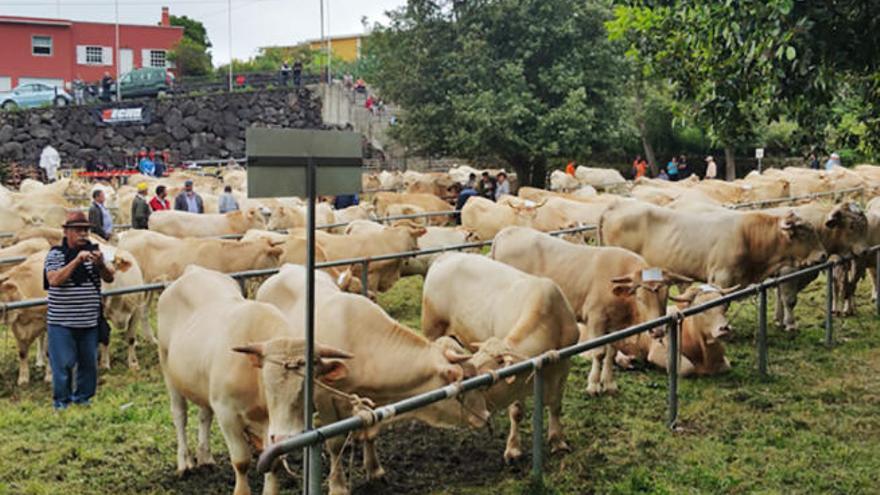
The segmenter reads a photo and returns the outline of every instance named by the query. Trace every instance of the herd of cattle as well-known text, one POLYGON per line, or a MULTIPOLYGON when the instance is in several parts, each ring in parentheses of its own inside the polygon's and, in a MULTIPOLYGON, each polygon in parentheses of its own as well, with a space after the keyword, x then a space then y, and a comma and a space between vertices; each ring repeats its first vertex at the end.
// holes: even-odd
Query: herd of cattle
MULTIPOLYGON (((466 183, 476 170, 461 166, 444 173, 385 173, 364 175, 364 190, 380 189, 358 205, 336 211, 325 201, 316 207, 317 225, 334 225, 316 235, 316 261, 359 258, 459 244, 476 239, 493 241, 487 257, 475 250, 368 263, 366 297, 362 296, 362 264, 318 271, 315 279, 318 386, 314 404, 324 424, 356 413, 355 394, 372 406, 387 404, 553 350, 665 315, 670 300, 681 308, 710 301, 741 287, 836 256, 850 256, 854 261, 838 266, 834 310, 851 315, 856 282, 870 269, 876 292, 877 278, 866 248, 880 243, 880 198, 861 206, 854 196, 754 211, 732 209, 734 204, 856 188, 865 200, 880 190, 880 167, 866 165, 824 172, 794 168, 753 173, 738 182, 690 179, 678 182, 643 179, 629 185, 614 171, 579 167, 575 176, 553 173, 550 190, 523 187, 496 202, 472 196, 461 210, 459 226, 452 217, 435 216, 379 223, 378 218, 399 214, 448 211, 450 185, 466 183), (402 275, 424 275, 420 334, 391 318, 372 298, 390 289, 402 275), (557 238, 546 232, 590 224, 598 228, 557 238)), ((104 310, 114 328, 127 332, 129 368, 137 368, 136 329, 156 343, 177 433, 177 469, 181 473, 197 464, 211 464, 210 427, 215 416, 227 443, 235 473, 235 494, 249 493, 246 474, 254 451, 302 431, 305 291, 305 209, 299 198, 248 199, 245 171, 225 170, 217 177, 178 173, 161 181, 173 197, 189 178, 205 201, 205 215, 173 211, 153 212, 147 230, 120 231, 108 242, 93 237, 116 271, 116 280, 105 289, 159 282, 170 283, 157 299, 157 331, 150 326, 151 293, 141 292, 109 297, 104 310), (281 267, 247 298, 239 284, 224 273, 281 267), (186 443, 187 403, 200 407, 198 444, 194 460, 186 443), (240 211, 218 215, 216 197, 229 184, 239 197, 240 211)), ((0 300, 7 302, 45 297, 41 271, 48 246, 60 243, 64 212, 96 187, 103 187, 118 224, 127 223, 134 187, 89 184, 65 178, 49 185, 25 181, 18 192, 0 188, 0 230, 15 233, 0 257, 26 256, 24 263, 0 265, 0 300)), ((528 379, 516 378, 428 406, 407 416, 435 426, 483 426, 495 411, 508 408, 511 426, 503 459, 510 462, 522 456, 518 427, 524 413, 520 401, 532 389, 528 379)), ((723 305, 683 320, 681 375, 711 375, 731 369, 721 341, 732 333, 723 305)), ((627 368, 639 359, 665 369, 668 353, 662 327, 586 354, 592 362, 586 393, 597 394, 615 392, 614 365, 627 368)), ((45 336, 45 306, 3 312, 19 347, 19 385, 29 382, 29 348, 45 336)), ((571 364, 564 360, 545 368, 545 404, 550 408, 548 439, 553 451, 567 450, 561 418, 563 392, 571 364)), ((802 278, 781 287, 776 321, 787 330, 797 329, 793 311, 798 292, 811 281, 802 278)), ((339 437, 326 442, 331 456, 330 493, 349 493, 348 482, 338 460, 345 442, 339 437)), ((363 434, 365 470, 370 479, 384 475, 373 441, 378 432, 376 426, 363 434)), ((266 476, 265 493, 278 492, 276 473, 266 476)), ((129 184, 147 181, 153 189, 159 180, 135 176, 129 184)), ((109 354, 102 348, 101 365, 109 368, 109 354)), ((38 346, 37 364, 45 365, 38 346)))

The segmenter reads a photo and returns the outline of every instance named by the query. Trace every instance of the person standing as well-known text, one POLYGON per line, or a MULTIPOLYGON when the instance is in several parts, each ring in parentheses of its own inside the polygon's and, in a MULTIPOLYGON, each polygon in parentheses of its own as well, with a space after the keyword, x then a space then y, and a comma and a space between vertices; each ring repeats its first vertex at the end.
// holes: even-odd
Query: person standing
POLYGON ((74 100, 76 105, 80 105, 84 104, 85 98, 84 99, 85 91, 85 83, 78 74, 72 82, 72 87, 74 95, 74 100))
POLYGON ((666 170, 670 181, 676 181, 679 179, 678 172, 678 162, 676 157, 674 157, 667 163, 666 170))
POLYGON ((499 200, 503 195, 510 195, 510 185, 506 173, 502 171, 496 175, 497 180, 495 192, 495 201, 499 200))
POLYGON ((716 179, 717 175, 717 166, 713 156, 710 155, 705 158, 707 165, 706 170, 704 178, 708 180, 716 179))
POLYGON ((832 171, 834 167, 838 167, 842 166, 841 163, 840 156, 836 153, 832 153, 829 158, 825 165, 825 171, 832 171))
POLYGON ((680 155, 677 163, 678 173, 678 179, 683 180, 687 179, 691 175, 691 171, 687 165, 686 156, 684 155, 680 155))
POLYGON ((102 100, 108 102, 112 100, 111 91, 111 87, 114 81, 109 72, 105 72, 100 82, 102 90, 101 96, 102 100))
POLYGON ((167 198, 167 188, 163 185, 158 185, 155 190, 155 196, 151 199, 149 204, 152 211, 170 210, 171 206, 169 200, 165 198, 167 198))
POLYGON ((290 78, 291 73, 291 69, 286 59, 282 64, 280 69, 281 85, 285 87, 288 86, 288 82, 290 78))
POLYGON ((636 180, 645 176, 647 169, 647 162, 640 156, 642 155, 637 155, 633 163, 633 179, 636 180))
POLYGON ((453 187, 453 191, 457 191, 457 195, 455 209, 458 213, 455 214, 455 221, 457 225, 461 224, 460 212, 470 197, 477 196, 479 195, 476 189, 469 183, 463 189, 457 182, 453 187))
POLYGON ((299 88, 302 83, 302 75, 303 65, 300 60, 295 60, 292 71, 293 75, 293 82, 295 87, 299 88))
POLYGON ((192 213, 197 213, 199 214, 204 213, 203 199, 193 190, 193 184, 192 180, 186 180, 184 186, 184 190, 175 198, 174 209, 180 211, 186 211, 192 213))
POLYGON ((565 173, 570 176, 575 177, 576 175, 576 165, 575 161, 570 161, 566 166, 565 173))
POLYGON ((107 267, 98 246, 89 242, 88 237, 91 224, 81 211, 69 212, 65 222, 62 226, 64 235, 60 245, 49 249, 44 264, 44 287, 48 294, 48 307, 46 315, 49 359, 52 374, 53 406, 56 410, 64 410, 72 404, 88 405, 95 395, 97 386, 97 351, 102 304, 101 299, 101 281, 112 282, 114 278, 113 272, 107 267))
POLYGON ((820 166, 820 163, 815 153, 810 153, 809 158, 809 165, 811 169, 815 170, 819 170, 820 166))
POLYGON ((494 201, 495 197, 494 193, 495 189, 495 183, 494 179, 490 177, 487 171, 483 171, 481 175, 481 179, 479 185, 479 192, 481 196, 487 199, 494 201))
POLYGON ((152 211, 146 199, 148 187, 145 182, 142 182, 137 185, 137 193, 132 202, 131 211, 132 229, 147 229, 148 225, 149 217, 152 211))
POLYGON ((239 210, 239 206, 235 198, 232 194, 232 188, 229 184, 224 187, 224 191, 219 198, 218 207, 219 213, 223 214, 228 212, 235 211, 239 210))
POLYGON ((104 204, 105 200, 105 195, 102 189, 96 189, 92 192, 93 202, 90 207, 88 219, 92 228, 92 232, 99 236, 105 240, 109 240, 112 235, 113 225, 112 217, 109 211, 104 204))

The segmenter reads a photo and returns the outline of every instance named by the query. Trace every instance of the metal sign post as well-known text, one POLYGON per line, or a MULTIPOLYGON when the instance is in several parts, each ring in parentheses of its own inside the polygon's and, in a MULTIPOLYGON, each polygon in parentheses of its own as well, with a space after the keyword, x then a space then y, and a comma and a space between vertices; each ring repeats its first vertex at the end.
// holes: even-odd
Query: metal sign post
POLYGON ((758 172, 761 173, 762 169, 762 160, 764 156, 764 148, 756 148, 755 152, 755 156, 757 160, 758 166, 758 172))
MULTIPOLYGON (((305 432, 313 429, 315 311, 314 284, 315 256, 315 206, 317 195, 352 194, 360 190, 362 154, 360 135, 350 132, 288 129, 252 128, 246 130, 246 146, 248 166, 248 197, 266 197, 307 196, 306 239, 307 243, 306 264, 306 287, 305 338, 304 423, 305 432)), ((304 448, 303 494, 320 495, 322 483, 321 442, 304 448)))

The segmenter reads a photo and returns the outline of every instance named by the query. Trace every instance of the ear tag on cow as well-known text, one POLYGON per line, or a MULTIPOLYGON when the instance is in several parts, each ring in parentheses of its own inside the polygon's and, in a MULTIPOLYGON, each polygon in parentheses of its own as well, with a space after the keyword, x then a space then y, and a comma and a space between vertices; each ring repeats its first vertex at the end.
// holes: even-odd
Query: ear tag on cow
POLYGON ((663 282, 663 274, 661 268, 650 268, 648 269, 643 269, 641 273, 641 277, 643 282, 663 282))
POLYGON ((709 293, 714 292, 719 292, 719 290, 715 287, 711 285, 707 284, 703 284, 698 288, 703 292, 709 293))
POLYGON ((341 272, 337 278, 336 283, 339 287, 340 286, 343 284, 345 278, 346 272, 341 272))
POLYGON ((530 200, 525 200, 524 203, 525 206, 530 208, 536 206, 536 204, 534 201, 530 200))
POLYGON ((114 261, 115 257, 116 248, 112 246, 100 245, 100 250, 103 256, 105 263, 110 264, 114 261))

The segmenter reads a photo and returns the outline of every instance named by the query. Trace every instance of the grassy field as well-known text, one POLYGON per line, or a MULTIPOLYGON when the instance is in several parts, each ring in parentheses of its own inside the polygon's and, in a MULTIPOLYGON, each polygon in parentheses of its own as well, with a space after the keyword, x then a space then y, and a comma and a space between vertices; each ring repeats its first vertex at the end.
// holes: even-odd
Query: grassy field
MULTIPOLYGON (((835 346, 830 350, 823 345, 824 280, 820 278, 803 294, 797 312, 802 332, 792 337, 770 328, 770 378, 764 381, 756 375, 753 336, 756 320, 754 299, 731 307, 736 333, 727 350, 735 369, 725 376, 682 381, 680 429, 671 433, 666 427, 666 376, 655 369, 618 373, 620 393, 613 397, 591 398, 585 395, 587 363, 577 360, 568 383, 564 421, 572 453, 547 459, 546 494, 626 493, 878 493, 880 479, 880 337, 866 285, 861 286, 858 317, 835 321, 835 346)), ((219 465, 200 469, 180 479, 175 476, 175 441, 166 396, 152 345, 139 347, 142 370, 134 374, 125 367, 124 348, 117 334, 112 371, 102 374, 97 401, 89 408, 75 408, 60 414, 52 411, 49 385, 39 382, 20 388, 14 385, 17 365, 12 338, 4 328, 0 362, 0 494, 185 493, 231 493, 233 477, 219 429, 214 426, 212 443, 219 465)), ((379 438, 380 455, 389 474, 386 482, 366 484, 358 468, 351 472, 356 493, 515 494, 530 493, 528 453, 520 464, 506 467, 501 460, 506 432, 506 414, 497 414, 492 431, 433 430, 411 423, 396 424, 379 438)), ((383 306, 403 323, 418 329, 421 279, 409 277, 380 299, 383 306)), ((283 482, 289 493, 299 493, 297 478, 289 477, 283 482)), ((523 432, 524 450, 530 452, 528 421, 523 432)), ((190 433, 194 441, 196 414, 191 414, 190 433)), ((253 475, 251 488, 259 489, 261 481, 253 475)))

